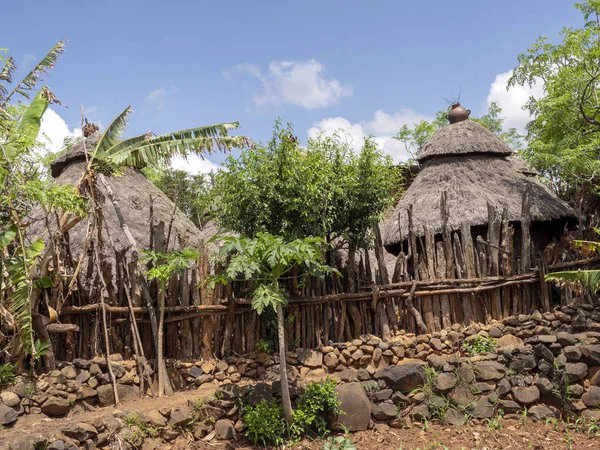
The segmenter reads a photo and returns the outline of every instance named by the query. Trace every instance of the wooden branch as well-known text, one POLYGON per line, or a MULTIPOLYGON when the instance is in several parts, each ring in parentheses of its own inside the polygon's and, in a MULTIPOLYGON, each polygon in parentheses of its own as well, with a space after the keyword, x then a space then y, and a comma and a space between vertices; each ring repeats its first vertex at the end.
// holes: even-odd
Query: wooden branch
MULTIPOLYGON (((194 312, 203 311, 208 313, 215 312, 226 311, 227 307, 223 305, 192 305, 188 306, 179 306, 165 307, 165 313, 174 312, 194 312)), ((85 314, 96 310, 100 308, 99 304, 90 304, 78 307, 74 306, 70 307, 64 307, 60 315, 79 314, 85 314)), ((129 314, 129 307, 124 307, 106 306, 106 311, 112 314, 120 315, 129 314)), ((135 314, 148 314, 149 312, 147 307, 133 307, 132 309, 135 314)))
POLYGON ((48 324, 46 327, 47 332, 56 334, 59 333, 75 332, 79 332, 79 328, 77 325, 73 324, 60 324, 57 323, 53 324, 48 324))
POLYGON ((410 292, 408 295, 406 302, 408 308, 414 317, 417 325, 423 334, 426 334, 428 331, 427 327, 424 322, 422 317, 418 310, 414 306, 413 301, 416 291, 417 283, 418 282, 414 281, 410 292))

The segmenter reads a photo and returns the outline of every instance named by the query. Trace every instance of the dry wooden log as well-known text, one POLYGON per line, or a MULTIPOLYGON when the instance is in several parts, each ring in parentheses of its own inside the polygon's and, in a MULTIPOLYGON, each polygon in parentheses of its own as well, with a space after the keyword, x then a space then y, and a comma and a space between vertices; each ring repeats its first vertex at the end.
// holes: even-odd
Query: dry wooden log
POLYGON ((417 285, 414 283, 406 300, 406 304, 409 311, 413 316, 418 327, 422 334, 427 334, 428 330, 419 311, 415 308, 413 303, 413 299, 415 295, 417 285))
POLYGON ((54 334, 72 332, 79 332, 79 328, 76 324, 64 323, 66 324, 58 323, 55 323, 46 325, 46 332, 54 334))

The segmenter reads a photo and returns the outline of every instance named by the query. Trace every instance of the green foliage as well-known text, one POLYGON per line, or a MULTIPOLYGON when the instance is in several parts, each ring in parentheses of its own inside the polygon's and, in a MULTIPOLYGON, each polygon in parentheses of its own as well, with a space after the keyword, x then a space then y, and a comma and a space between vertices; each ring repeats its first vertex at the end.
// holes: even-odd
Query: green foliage
POLYGON ((349 437, 345 436, 338 436, 334 437, 330 437, 324 442, 323 450, 356 450, 357 448, 349 437))
POLYGON ((175 203, 180 210, 197 226, 201 229, 214 215, 214 194, 212 189, 214 184, 215 175, 213 173, 192 175, 185 171, 168 168, 158 167, 147 167, 143 169, 144 174, 175 203))
POLYGON ((500 412, 497 416, 492 418, 486 419, 487 427, 490 431, 500 430, 500 429, 504 428, 503 421, 503 416, 500 412))
MULTIPOLYGON (((554 272, 546 275, 545 278, 548 281, 553 281, 559 284, 571 283, 588 288, 593 294, 597 293, 600 289, 600 270, 583 270, 579 269, 575 271, 554 272)), ((572 244, 587 254, 592 253, 598 253, 600 250, 600 242, 575 240, 572 244)), ((600 230, 594 229, 597 234, 600 234, 600 230)))
POLYGON ((139 448, 143 443, 146 438, 153 438, 159 436, 159 428, 155 426, 145 424, 137 413, 130 413, 123 418, 125 425, 130 431, 123 440, 135 448, 139 448))
POLYGON ((156 136, 151 132, 131 138, 123 140, 123 134, 132 110, 129 105, 115 118, 103 133, 92 154, 91 160, 103 160, 113 164, 117 167, 133 167, 142 168, 149 165, 168 164, 172 158, 178 156, 186 158, 190 154, 200 155, 217 151, 225 151, 235 148, 242 148, 251 144, 250 140, 243 136, 228 136, 228 131, 239 127, 238 122, 225 123, 182 130, 168 133, 164 135, 156 136))
POLYGON ((219 172, 216 179, 217 217, 224 228, 252 237, 263 231, 292 239, 314 236, 324 237, 329 241, 337 238, 358 245, 371 242, 370 230, 379 220, 382 214, 393 202, 392 190, 398 185, 399 175, 390 158, 384 156, 372 139, 366 139, 361 151, 358 155, 337 135, 329 137, 322 136, 310 140, 304 148, 300 147, 289 124, 286 128, 278 121, 275 125, 272 138, 268 144, 243 151, 239 158, 229 157, 224 164, 226 170, 219 172))
POLYGON ((327 432, 327 426, 328 418, 340 412, 339 407, 339 402, 335 388, 336 382, 330 379, 326 379, 325 381, 309 383, 304 393, 300 396, 297 407, 293 412, 293 422, 290 429, 291 433, 298 437, 309 435, 324 436, 327 432))
POLYGON ((4 386, 13 382, 15 378, 15 366, 9 363, 5 363, 0 365, 0 387, 4 386))
POLYGON ((494 351, 496 345, 496 340, 492 338, 484 337, 481 336, 476 338, 472 341, 463 343, 462 348, 466 353, 472 356, 477 355, 483 353, 488 353, 494 351))
POLYGON ((571 198, 596 189, 600 167, 600 106, 598 99, 600 68, 600 23, 599 19, 600 3, 595 0, 586 0, 575 5, 583 14, 583 22, 581 28, 563 28, 560 34, 561 42, 551 43, 549 38, 542 36, 517 58, 519 63, 509 81, 509 86, 530 86, 536 83, 544 88, 540 95, 531 97, 525 107, 533 117, 527 127, 527 147, 522 154, 535 168, 549 180, 552 187, 559 194, 571 198))
POLYGON ((196 249, 190 248, 186 248, 182 250, 165 253, 150 251, 143 251, 140 261, 145 262, 153 262, 155 265, 147 271, 148 279, 158 281, 160 286, 164 289, 168 280, 175 274, 184 270, 190 267, 191 262, 200 258, 200 254, 196 249))
POLYGON ((258 351, 270 354, 273 353, 274 349, 274 345, 272 341, 270 340, 264 339, 260 339, 258 343, 256 344, 256 348, 258 351))
POLYGON ((260 314, 267 308, 277 309, 277 305, 282 305, 286 303, 285 293, 279 285, 279 280, 295 266, 303 266, 305 273, 315 276, 322 276, 336 271, 323 263, 323 253, 324 243, 323 239, 310 237, 286 242, 283 237, 259 232, 254 239, 244 237, 218 236, 212 239, 224 242, 216 257, 217 261, 226 265, 224 271, 216 275, 211 279, 211 283, 239 280, 255 280, 255 287, 251 295, 253 308, 260 314))
POLYGON ((270 445, 279 446, 283 443, 283 435, 285 428, 285 423, 281 406, 263 400, 257 406, 247 406, 244 416, 244 422, 247 428, 247 437, 256 445, 260 444, 264 446, 270 445))

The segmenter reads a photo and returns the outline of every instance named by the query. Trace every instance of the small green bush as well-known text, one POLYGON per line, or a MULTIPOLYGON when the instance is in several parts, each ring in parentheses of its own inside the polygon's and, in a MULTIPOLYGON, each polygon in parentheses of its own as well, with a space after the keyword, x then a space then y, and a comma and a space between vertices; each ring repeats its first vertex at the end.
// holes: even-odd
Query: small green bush
POLYGON ((483 353, 493 352, 497 344, 495 339, 491 338, 482 337, 478 337, 470 342, 465 342, 462 347, 465 352, 472 356, 483 353))
POLYGON ((137 413, 130 413, 123 418, 126 428, 130 430, 130 433, 124 439, 127 443, 136 448, 142 445, 142 444, 147 437, 155 438, 159 435, 159 429, 155 426, 144 424, 137 413))
POLYGON ((340 413, 339 402, 335 389, 336 382, 327 378, 325 381, 309 383, 305 392, 300 397, 297 408, 293 412, 293 423, 290 430, 294 436, 300 437, 310 434, 320 436, 324 436, 327 432, 327 419, 332 415, 340 413))
POLYGON ((342 436, 335 437, 331 437, 326 440, 323 447, 323 450, 357 450, 357 449, 353 442, 348 437, 342 436))
POLYGON ((15 369, 14 365, 9 363, 5 363, 0 365, 0 386, 12 383, 15 379, 15 375, 14 371, 15 369))
POLYGON ((273 353, 274 349, 273 348, 274 346, 272 341, 270 340, 264 339, 260 339, 260 340, 256 345, 256 349, 261 352, 269 354, 273 353))
POLYGON ((261 444, 264 446, 270 445, 279 446, 283 443, 283 435, 285 428, 282 407, 273 403, 269 403, 263 400, 257 406, 247 406, 244 417, 244 421, 247 427, 247 434, 249 439, 256 445, 261 444))

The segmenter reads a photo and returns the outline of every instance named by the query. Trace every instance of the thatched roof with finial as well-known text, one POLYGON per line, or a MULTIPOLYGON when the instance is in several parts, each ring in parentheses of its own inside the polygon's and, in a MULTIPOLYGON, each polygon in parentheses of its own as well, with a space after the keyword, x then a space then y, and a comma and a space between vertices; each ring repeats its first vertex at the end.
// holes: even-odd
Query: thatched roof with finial
POLYGON ((436 234, 442 231, 441 198, 445 191, 449 213, 448 226, 451 231, 458 230, 465 220, 472 226, 486 225, 488 220, 488 204, 501 210, 507 206, 509 222, 519 222, 521 218, 523 194, 529 189, 532 201, 531 214, 533 221, 549 221, 557 219, 571 219, 576 217, 574 210, 537 179, 535 172, 504 143, 500 138, 478 123, 467 119, 446 126, 427 142, 417 155, 421 170, 382 226, 384 246, 393 246, 405 240, 408 235, 408 209, 412 204, 413 224, 416 235, 423 235, 425 226, 431 228, 436 234))

